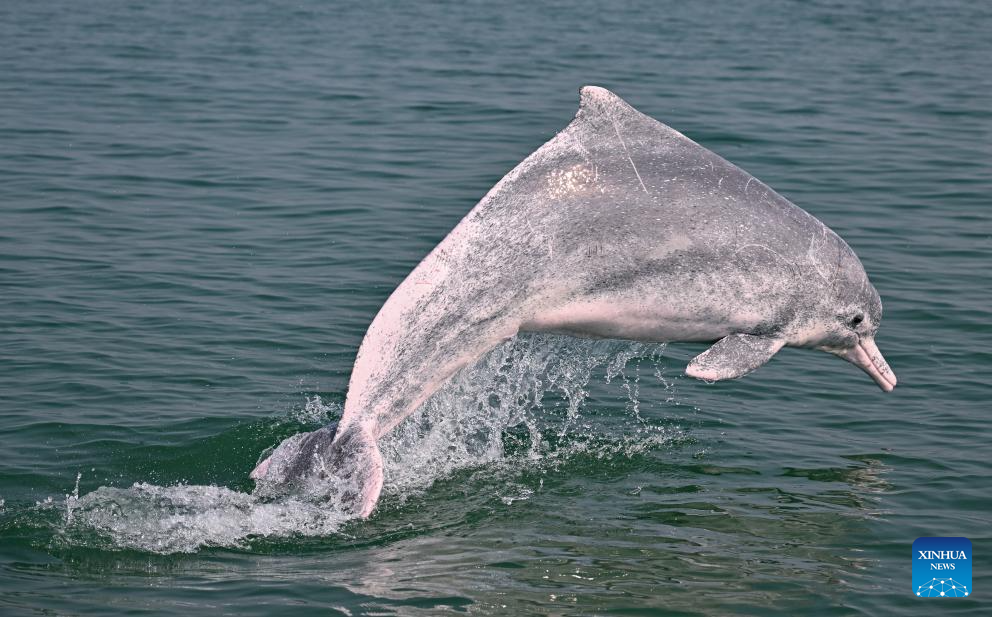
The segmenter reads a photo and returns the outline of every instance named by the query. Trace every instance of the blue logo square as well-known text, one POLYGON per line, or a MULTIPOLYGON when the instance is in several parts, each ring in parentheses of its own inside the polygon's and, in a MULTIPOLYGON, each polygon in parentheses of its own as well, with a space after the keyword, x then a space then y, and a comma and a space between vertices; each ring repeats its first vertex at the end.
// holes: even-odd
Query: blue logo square
POLYGON ((913 592, 915 596, 932 598, 969 597, 972 593, 972 544, 969 539, 962 537, 922 537, 915 540, 912 546, 913 559, 912 576, 913 592))

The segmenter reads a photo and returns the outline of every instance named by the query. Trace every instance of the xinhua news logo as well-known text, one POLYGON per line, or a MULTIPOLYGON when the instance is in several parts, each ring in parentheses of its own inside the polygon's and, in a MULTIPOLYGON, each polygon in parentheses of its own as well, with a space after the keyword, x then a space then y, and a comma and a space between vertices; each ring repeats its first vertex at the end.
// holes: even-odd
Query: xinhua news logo
POLYGON ((939 598, 969 597, 972 593, 972 544, 969 539, 962 537, 922 537, 915 540, 912 546, 913 557, 912 578, 913 592, 916 597, 939 598))

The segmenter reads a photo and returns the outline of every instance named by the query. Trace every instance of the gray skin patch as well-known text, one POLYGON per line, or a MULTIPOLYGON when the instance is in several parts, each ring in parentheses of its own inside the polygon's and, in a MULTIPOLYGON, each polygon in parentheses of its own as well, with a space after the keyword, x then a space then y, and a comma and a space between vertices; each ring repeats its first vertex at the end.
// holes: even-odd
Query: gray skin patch
POLYGON ((337 423, 333 423, 315 431, 293 435, 282 442, 270 455, 267 460, 264 488, 267 493, 290 493, 303 487, 297 485, 304 479, 312 475, 320 476, 325 457, 340 460, 340 453, 331 453, 331 447, 337 428, 337 423))
POLYGON ((254 495, 261 498, 273 499, 291 495, 318 502, 331 502, 338 511, 355 515, 367 515, 375 501, 382 481, 382 472, 376 445, 362 432, 356 429, 338 431, 338 423, 332 423, 327 426, 312 432, 298 434, 285 439, 262 464, 265 470, 258 479, 254 495))

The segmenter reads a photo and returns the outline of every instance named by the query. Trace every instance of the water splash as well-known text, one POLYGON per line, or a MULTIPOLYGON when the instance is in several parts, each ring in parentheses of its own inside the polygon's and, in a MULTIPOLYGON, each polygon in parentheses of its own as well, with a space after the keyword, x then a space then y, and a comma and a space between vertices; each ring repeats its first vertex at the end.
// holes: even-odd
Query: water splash
MULTIPOLYGON (((620 454, 629 456, 640 450, 655 447, 671 438, 671 429, 647 423, 641 416, 639 398, 640 360, 655 365, 658 376, 665 345, 605 340, 592 341, 548 334, 525 334, 499 345, 474 366, 459 373, 418 411, 379 442, 385 465, 385 493, 403 497, 416 492, 459 469, 501 462, 514 468, 542 465, 552 469, 574 454, 600 451, 605 456, 620 454), (582 422, 581 408, 590 394, 590 385, 597 370, 604 369, 607 384, 620 377, 630 417, 621 423, 619 430, 609 431, 600 423, 582 422), (506 459, 505 432, 510 427, 525 427, 530 445, 522 456, 506 459), (634 375, 626 371, 633 360, 634 375)), ((665 390, 674 396, 674 385, 661 380, 665 390)))
POLYGON ((77 474, 74 488, 72 494, 65 494, 65 503, 66 511, 65 518, 67 525, 72 523, 74 509, 78 503, 80 495, 79 494, 79 487, 82 476, 82 472, 77 472, 77 474))
POLYGON ((323 426, 333 419, 339 417, 343 411, 343 407, 340 403, 334 402, 324 402, 318 394, 311 396, 307 396, 305 406, 301 409, 292 411, 289 415, 290 420, 309 426, 323 426))
MULTIPOLYGON (((664 345, 607 341, 590 341, 550 335, 522 335, 494 349, 476 365, 460 372, 417 412, 379 442, 385 465, 384 495, 400 502, 423 492, 435 482, 461 469, 497 465, 508 483, 500 498, 506 504, 531 498, 535 489, 516 482, 514 476, 537 469, 553 470, 579 454, 600 459, 631 455, 655 448, 671 440, 677 430, 649 422, 642 416, 639 398, 642 362, 649 363, 672 400, 675 387, 664 379, 661 359, 664 345), (618 380, 626 403, 627 417, 583 417, 583 407, 598 369, 608 385, 618 380), (507 447, 507 430, 520 437, 523 446, 507 447)), ((179 485, 164 487, 139 482, 128 488, 103 487, 80 497, 77 489, 66 497, 62 536, 66 542, 112 549, 135 549, 159 553, 190 552, 209 546, 244 547, 255 537, 328 536, 339 532, 347 519, 336 505, 334 494, 270 495, 261 490, 249 494, 218 486, 179 485)), ((312 426, 340 416, 341 405, 309 397, 303 409, 292 412, 287 420, 312 426)))
POLYGON ((102 487, 79 498, 74 505, 72 518, 67 521, 63 536, 70 543, 83 543, 109 549, 135 549, 158 553, 193 552, 204 547, 243 547, 251 538, 259 536, 291 537, 296 536, 325 536, 337 532, 345 519, 334 511, 304 500, 289 499, 273 504, 256 499, 253 495, 215 486, 181 485, 162 487, 139 482, 128 488, 102 487))

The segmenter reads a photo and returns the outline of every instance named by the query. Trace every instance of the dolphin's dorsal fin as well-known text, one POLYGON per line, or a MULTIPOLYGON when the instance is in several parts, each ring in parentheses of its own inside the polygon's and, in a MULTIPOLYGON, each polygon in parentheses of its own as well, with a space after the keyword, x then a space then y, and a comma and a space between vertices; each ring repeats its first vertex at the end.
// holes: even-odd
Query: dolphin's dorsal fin
POLYGON ((612 142, 611 136, 631 142, 639 142, 640 148, 657 146, 659 138, 667 140, 666 148, 671 148, 676 142, 680 148, 705 150, 703 148, 674 129, 642 113, 610 90, 598 86, 588 85, 580 88, 580 103, 573 124, 584 125, 603 137, 604 142, 612 142))
POLYGON ((785 341, 779 338, 741 334, 734 334, 723 338, 691 361, 686 370, 687 375, 703 380, 712 381, 737 378, 747 374, 768 362, 784 345, 785 341))
POLYGON ((619 110, 628 111, 636 111, 633 107, 616 94, 605 88, 591 85, 587 85, 580 89, 580 93, 579 114, 586 114, 590 116, 597 116, 612 112, 619 110))

